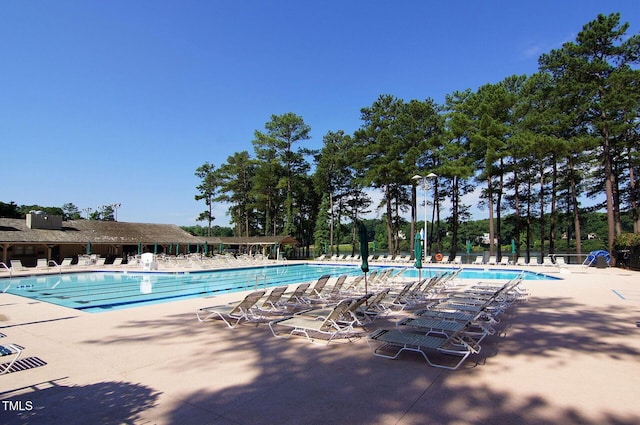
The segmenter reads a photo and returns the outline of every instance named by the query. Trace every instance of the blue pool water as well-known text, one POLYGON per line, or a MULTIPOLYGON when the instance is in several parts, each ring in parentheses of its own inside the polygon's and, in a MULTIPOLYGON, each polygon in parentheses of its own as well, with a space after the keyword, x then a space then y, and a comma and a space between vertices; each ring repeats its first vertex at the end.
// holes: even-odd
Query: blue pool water
MULTIPOLYGON (((94 272, 33 276, 0 280, 1 291, 40 301, 90 312, 99 312, 184 299, 204 297, 222 293, 235 292, 279 285, 284 285, 317 280, 321 275, 328 274, 335 276, 343 274, 354 276, 362 274, 359 266, 348 266, 305 264, 282 266, 270 266, 224 270, 170 273, 118 272, 94 272)), ((510 279, 520 272, 516 270, 498 270, 464 269, 459 276, 463 278, 482 280, 489 279, 510 279)), ((440 268, 423 268, 422 277, 430 276, 452 269, 440 268)), ((403 277, 418 278, 418 271, 414 269, 407 269, 403 271, 403 277)), ((528 272, 525 279, 553 279, 548 276, 528 272)))
MULTIPOLYGON (((523 271, 516 269, 495 269, 473 268, 464 268, 458 276, 463 279, 487 280, 496 279, 512 279, 519 275, 523 271)), ((441 274, 452 269, 451 268, 437 267, 422 268, 421 271, 412 268, 403 273, 404 277, 418 278, 421 272, 421 277, 431 277, 437 274, 441 274)), ((560 278, 550 276, 543 273, 537 273, 526 271, 524 273, 524 280, 556 280, 560 278)))

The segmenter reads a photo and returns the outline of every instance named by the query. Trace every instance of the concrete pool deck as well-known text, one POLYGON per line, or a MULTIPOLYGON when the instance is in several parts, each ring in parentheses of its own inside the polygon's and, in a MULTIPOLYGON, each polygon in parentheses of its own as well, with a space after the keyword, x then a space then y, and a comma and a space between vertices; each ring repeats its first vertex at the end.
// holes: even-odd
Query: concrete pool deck
MULTIPOLYGON (((561 269, 533 268, 564 279, 523 282, 530 294, 526 302, 516 304, 503 316, 499 334, 484 339, 481 354, 470 357, 457 372, 430 367, 423 358, 410 352, 393 361, 373 356, 364 339, 321 346, 298 339, 274 339, 266 325, 244 324, 233 330, 216 320, 205 323, 196 322, 196 308, 241 299, 238 293, 94 314, 87 313, 7 294, 0 294, 0 331, 6 335, 0 342, 24 345, 27 369, 0 376, 0 422, 4 424, 248 424, 473 424, 635 424, 640 423, 640 407, 636 395, 640 379, 640 273, 616 268, 601 269, 572 266, 561 269)), ((392 318, 374 322, 367 330, 393 325, 392 318)))

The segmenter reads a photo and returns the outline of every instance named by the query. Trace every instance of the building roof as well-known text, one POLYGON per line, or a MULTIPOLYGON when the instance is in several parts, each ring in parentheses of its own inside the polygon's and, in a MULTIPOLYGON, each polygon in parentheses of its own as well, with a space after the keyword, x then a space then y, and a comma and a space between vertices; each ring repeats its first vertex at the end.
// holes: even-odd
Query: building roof
POLYGON ((89 242, 96 244, 133 244, 142 243, 149 244, 156 243, 163 244, 176 243, 191 244, 202 243, 203 239, 192 235, 175 225, 164 224, 137 223, 93 220, 78 220, 62 221, 62 229, 32 229, 27 226, 26 220, 18 219, 0 218, 0 243, 40 243, 63 244, 83 244, 89 242))
POLYGON ((251 237, 227 237, 205 238, 208 243, 222 243, 228 245, 272 245, 276 244, 281 245, 299 245, 298 241, 290 236, 255 236, 251 237))
POLYGON ((188 244, 197 244, 206 241, 210 244, 241 245, 297 245, 298 241, 290 236, 225 237, 198 237, 190 234, 176 225, 164 224, 138 223, 92 220, 76 220, 62 221, 62 229, 38 229, 29 227, 25 219, 0 218, 0 243, 28 243, 61 244, 85 244, 89 241, 93 244, 169 244, 173 243, 188 244))

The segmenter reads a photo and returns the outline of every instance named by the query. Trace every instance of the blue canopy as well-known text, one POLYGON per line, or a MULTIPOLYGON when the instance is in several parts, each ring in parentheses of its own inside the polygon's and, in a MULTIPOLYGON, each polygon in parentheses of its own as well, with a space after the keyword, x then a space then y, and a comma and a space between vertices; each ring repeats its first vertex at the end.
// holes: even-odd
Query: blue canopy
POLYGON ((590 265, 595 265, 597 261, 597 257, 605 257, 608 266, 610 263, 611 258, 609 252, 605 250, 595 250, 590 253, 587 257, 587 264, 590 265))

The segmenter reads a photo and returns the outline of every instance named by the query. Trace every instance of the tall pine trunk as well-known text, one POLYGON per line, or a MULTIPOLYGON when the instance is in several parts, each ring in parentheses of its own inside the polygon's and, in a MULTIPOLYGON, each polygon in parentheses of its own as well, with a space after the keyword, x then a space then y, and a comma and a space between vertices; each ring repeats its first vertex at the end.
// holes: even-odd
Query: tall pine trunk
MULTIPOLYGON (((499 177, 499 185, 497 193, 496 208, 496 237, 498 250, 497 253, 497 261, 500 261, 502 257, 502 251, 501 222, 501 210, 502 198, 504 187, 504 176, 502 172, 499 177)), ((500 163, 501 171, 503 168, 502 159, 501 158, 500 163)))
POLYGON ((454 259, 457 253, 458 247, 459 214, 459 178, 455 175, 452 180, 452 191, 451 195, 452 209, 451 225, 452 239, 451 248, 449 258, 450 260, 454 259))
POLYGON ((638 188, 638 183, 635 176, 634 167, 631 161, 632 155, 628 151, 627 156, 630 160, 628 167, 629 176, 630 184, 630 199, 632 215, 633 223, 633 229, 634 233, 640 233, 640 201, 639 196, 640 188, 638 188))
POLYGON ((540 226, 540 242, 541 246, 540 249, 540 253, 541 259, 544 259, 545 253, 545 246, 544 242, 545 240, 544 205, 544 196, 545 192, 544 187, 545 184, 544 179, 544 167, 541 163, 540 172, 540 179, 539 183, 540 185, 539 202, 540 214, 539 220, 540 226))
POLYGON ((390 184, 385 184, 386 212, 387 238, 388 236, 388 254, 393 255, 395 251, 394 243, 393 230, 393 219, 392 200, 391 195, 390 184))
POLYGON ((556 217, 557 215, 556 209, 557 197, 557 164, 554 157, 552 168, 552 177, 551 200, 549 220, 549 254, 554 254, 555 250, 556 217))
POLYGON ((495 251, 494 236, 495 238, 494 219, 494 209, 493 194, 492 187, 491 176, 488 176, 487 180, 488 194, 489 221, 489 255, 493 256, 495 251))

